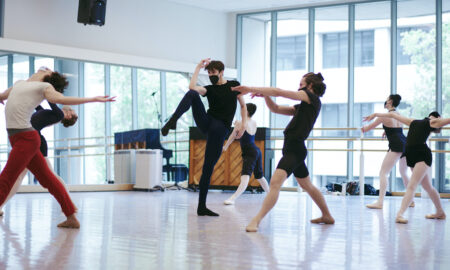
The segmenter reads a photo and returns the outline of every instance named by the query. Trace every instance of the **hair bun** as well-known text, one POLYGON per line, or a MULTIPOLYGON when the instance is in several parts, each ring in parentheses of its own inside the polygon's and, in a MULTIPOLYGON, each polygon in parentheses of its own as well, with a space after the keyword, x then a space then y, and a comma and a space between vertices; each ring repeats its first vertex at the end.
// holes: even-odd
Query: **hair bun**
POLYGON ((322 72, 318 72, 316 75, 322 82, 324 79, 321 73, 322 72))

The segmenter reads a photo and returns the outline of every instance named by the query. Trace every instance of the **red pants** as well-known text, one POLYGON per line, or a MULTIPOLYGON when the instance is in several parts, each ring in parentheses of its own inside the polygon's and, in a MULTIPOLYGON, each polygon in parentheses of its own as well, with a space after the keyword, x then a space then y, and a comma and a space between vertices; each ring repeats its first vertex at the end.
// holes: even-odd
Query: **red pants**
POLYGON ((33 173, 43 187, 48 189, 62 207, 62 210, 67 217, 75 213, 75 207, 64 187, 55 176, 48 166, 45 159, 39 149, 40 145, 40 137, 37 131, 24 131, 9 137, 12 148, 6 165, 0 175, 0 206, 4 202, 18 177, 23 170, 27 168, 33 173))

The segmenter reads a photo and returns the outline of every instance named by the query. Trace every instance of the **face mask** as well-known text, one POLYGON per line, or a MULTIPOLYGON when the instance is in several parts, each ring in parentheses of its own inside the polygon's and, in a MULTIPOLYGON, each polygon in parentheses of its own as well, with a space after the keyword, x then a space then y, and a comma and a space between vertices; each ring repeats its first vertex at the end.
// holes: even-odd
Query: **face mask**
POLYGON ((306 85, 305 87, 301 88, 298 89, 298 91, 304 90, 305 92, 307 89, 306 85))
POLYGON ((209 78, 212 84, 215 85, 217 84, 219 80, 219 76, 215 75, 211 75, 210 77, 209 75, 209 78))
POLYGON ((387 104, 387 101, 385 101, 384 106, 385 108, 387 104))

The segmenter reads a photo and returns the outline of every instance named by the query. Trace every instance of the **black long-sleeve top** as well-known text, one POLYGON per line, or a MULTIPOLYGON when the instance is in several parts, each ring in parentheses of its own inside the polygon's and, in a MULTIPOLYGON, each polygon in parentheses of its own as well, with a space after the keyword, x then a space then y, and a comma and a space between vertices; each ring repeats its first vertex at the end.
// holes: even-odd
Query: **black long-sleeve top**
POLYGON ((32 115, 31 122, 33 128, 39 132, 44 128, 48 126, 50 126, 59 122, 64 118, 64 114, 62 110, 55 104, 49 102, 51 109, 44 109, 43 107, 39 106, 36 108, 36 112, 32 115))

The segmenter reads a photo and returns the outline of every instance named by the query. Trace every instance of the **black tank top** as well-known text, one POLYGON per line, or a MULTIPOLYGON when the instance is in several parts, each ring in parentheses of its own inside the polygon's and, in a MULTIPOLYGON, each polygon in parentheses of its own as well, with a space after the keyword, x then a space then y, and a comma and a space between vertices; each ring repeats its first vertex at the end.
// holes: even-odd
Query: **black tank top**
POLYGON ((321 102, 318 96, 308 91, 300 90, 305 92, 308 96, 310 100, 310 105, 306 102, 302 102, 294 106, 295 108, 295 113, 293 117, 284 131, 285 137, 289 139, 303 140, 307 139, 320 112, 321 106, 321 102))
POLYGON ((421 120, 415 120, 411 122, 407 137, 406 144, 407 147, 415 146, 420 145, 426 144, 426 140, 427 140, 432 130, 433 130, 430 125, 430 120, 429 118, 425 118, 421 120))
POLYGON ((247 145, 256 143, 255 142, 255 135, 250 135, 246 130, 240 139, 240 143, 241 147, 247 145))

